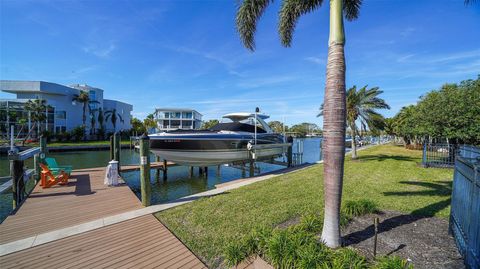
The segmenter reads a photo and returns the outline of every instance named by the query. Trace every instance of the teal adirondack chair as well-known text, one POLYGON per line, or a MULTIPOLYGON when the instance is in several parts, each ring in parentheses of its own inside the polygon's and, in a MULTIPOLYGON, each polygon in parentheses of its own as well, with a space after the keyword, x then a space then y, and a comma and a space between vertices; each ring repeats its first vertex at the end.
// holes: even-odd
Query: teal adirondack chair
POLYGON ((61 171, 63 171, 69 175, 71 174, 73 168, 71 165, 65 166, 59 166, 56 161, 55 158, 47 158, 49 157, 45 158, 45 161, 49 168, 52 172, 55 175, 59 173, 61 171))

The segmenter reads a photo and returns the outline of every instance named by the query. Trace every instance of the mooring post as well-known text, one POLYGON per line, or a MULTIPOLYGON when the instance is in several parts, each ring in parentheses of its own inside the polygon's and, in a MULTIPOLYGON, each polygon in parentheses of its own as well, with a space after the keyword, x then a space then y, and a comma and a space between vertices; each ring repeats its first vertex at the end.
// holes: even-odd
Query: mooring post
POLYGON ((377 238, 378 230, 379 218, 376 217, 374 220, 374 245, 373 254, 374 258, 376 257, 377 249, 377 238))
POLYGON ((13 209, 16 209, 19 204, 21 203, 22 197, 22 192, 24 184, 23 175, 24 177, 24 172, 23 170, 24 166, 24 162, 19 160, 11 160, 10 163, 10 173, 12 180, 12 187, 13 205, 13 209))
POLYGON ((194 167, 192 166, 190 166, 190 169, 189 174, 190 178, 193 178, 194 171, 194 167))
POLYGON ((254 167, 255 167, 253 158, 250 159, 249 170, 249 177, 253 177, 254 175, 254 167))
POLYGON ((114 139, 112 134, 110 137, 110 162, 112 159, 113 161, 115 157, 114 152, 114 139))
POLYGON ((151 195, 150 176, 150 166, 149 151, 150 153, 149 146, 149 137, 144 134, 140 139, 140 168, 141 190, 141 201, 144 206, 150 206, 151 195))
POLYGON ((114 160, 117 161, 118 161, 118 172, 120 175, 121 170, 120 159, 120 141, 121 139, 120 134, 116 133, 114 135, 113 141, 114 139, 114 160))
MULTIPOLYGON (((158 183, 160 179, 160 170, 162 170, 160 166, 156 166, 158 167, 156 170, 155 177, 157 181, 158 183)), ((157 162, 157 163, 161 161, 159 156, 156 155, 155 158, 155 162, 157 162)))
POLYGON ((208 167, 204 167, 205 173, 204 172, 204 177, 208 179, 208 167))
POLYGON ((293 137, 291 136, 290 135, 287 139, 287 143, 291 144, 288 146, 287 155, 287 165, 288 167, 292 167, 293 153, 293 148, 292 150, 293 144, 293 137))
POLYGON ((322 153, 323 155, 322 143, 323 145, 322 140, 320 140, 319 145, 320 143, 319 152, 319 160, 320 162, 323 158, 322 153))
POLYGON ((167 160, 164 160, 163 163, 163 180, 166 181, 168 176, 168 164, 167 160))
POLYGON ((202 167, 198 167, 199 174, 199 178, 201 176, 203 176, 203 171, 202 167))
POLYGON ((217 174, 216 172, 217 177, 219 177, 221 173, 221 165, 218 165, 217 168, 217 174))

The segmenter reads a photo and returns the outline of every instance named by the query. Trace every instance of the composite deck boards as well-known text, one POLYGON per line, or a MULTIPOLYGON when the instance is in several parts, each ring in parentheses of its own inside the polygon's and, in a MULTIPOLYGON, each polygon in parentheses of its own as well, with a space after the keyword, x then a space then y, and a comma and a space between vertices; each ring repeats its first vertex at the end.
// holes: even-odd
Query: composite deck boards
POLYGON ((151 267, 160 268, 206 268, 204 264, 190 251, 163 225, 152 215, 144 216, 98 229, 45 244, 39 246, 0 257, 1 268, 147 268, 151 267), (77 244, 81 241, 85 244, 77 244), (113 236, 104 236, 116 234, 113 236))
POLYGON ((0 244, 2 244, 47 232, 72 226, 91 221, 101 218, 142 208, 141 204, 128 186, 108 187, 103 184, 105 173, 104 168, 89 169, 77 170, 72 173, 68 186, 59 186, 59 185, 44 189, 37 185, 21 207, 15 214, 8 217, 0 226, 0 244))
MULTIPOLYGON (((7 268, 206 268, 204 264, 177 238, 160 222, 152 215, 147 215, 36 246, 0 257, 0 268, 7 268)), ((46 189, 36 186, 31 194, 17 212, 6 219, 0 226, 0 244, 6 243, 57 230, 137 209, 143 208, 140 202, 127 185, 108 187, 103 184, 105 172, 104 168, 94 168, 74 171, 67 186, 56 186, 46 189)), ((126 167, 133 170, 135 166, 126 167)))

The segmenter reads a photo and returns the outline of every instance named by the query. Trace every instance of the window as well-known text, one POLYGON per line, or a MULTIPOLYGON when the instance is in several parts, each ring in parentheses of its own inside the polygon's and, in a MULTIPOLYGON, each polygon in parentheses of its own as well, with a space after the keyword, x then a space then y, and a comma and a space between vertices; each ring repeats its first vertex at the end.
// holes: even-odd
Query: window
POLYGON ((55 118, 59 120, 63 120, 66 119, 66 111, 56 111, 55 114, 55 118))
POLYGON ((187 119, 191 119, 192 117, 192 112, 183 112, 182 115, 183 113, 182 117, 187 119))
MULTIPOLYGON (((89 93, 89 97, 90 101, 96 101, 96 92, 94 90, 90 90, 89 93)), ((92 109, 96 109, 97 107, 97 103, 93 102, 89 104, 89 107, 92 109)))

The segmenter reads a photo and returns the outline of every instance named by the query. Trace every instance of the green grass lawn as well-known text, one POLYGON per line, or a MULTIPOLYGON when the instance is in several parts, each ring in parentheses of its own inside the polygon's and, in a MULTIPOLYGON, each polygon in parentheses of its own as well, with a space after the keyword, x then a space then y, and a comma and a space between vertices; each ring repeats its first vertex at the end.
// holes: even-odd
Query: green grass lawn
MULTIPOLYGON (((218 196, 202 199, 155 215, 193 251, 205 260, 209 266, 216 267, 220 264, 222 252, 228 243, 243 238, 254 228, 265 225, 273 226, 298 216, 310 213, 323 213, 323 165, 316 165, 306 169, 260 182, 218 196)), ((343 201, 367 198, 376 202, 380 209, 393 210, 419 215, 447 218, 450 210, 451 183, 453 171, 449 169, 423 168, 419 165, 421 158, 421 151, 411 151, 398 146, 385 145, 370 148, 359 152, 359 159, 354 161, 347 157, 345 169, 343 201)))

